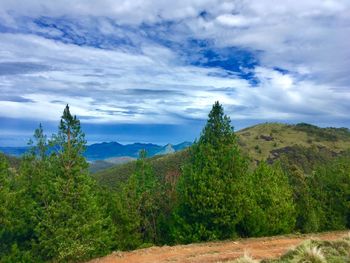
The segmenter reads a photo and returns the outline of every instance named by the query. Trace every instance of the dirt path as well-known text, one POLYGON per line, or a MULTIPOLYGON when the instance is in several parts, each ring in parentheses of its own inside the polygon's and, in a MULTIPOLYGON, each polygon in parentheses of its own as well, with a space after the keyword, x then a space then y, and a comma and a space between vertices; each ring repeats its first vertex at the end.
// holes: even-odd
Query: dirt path
POLYGON ((348 231, 342 232, 330 232, 318 234, 298 236, 295 235, 264 238, 257 238, 243 239, 235 241, 227 241, 185 245, 156 247, 141 249, 129 252, 115 252, 108 256, 90 261, 90 263, 162 263, 166 262, 201 263, 205 263, 232 260, 243 255, 246 250, 253 258, 258 259, 276 258, 291 248, 296 246, 306 239, 314 238, 328 240, 338 239, 346 235, 348 231))

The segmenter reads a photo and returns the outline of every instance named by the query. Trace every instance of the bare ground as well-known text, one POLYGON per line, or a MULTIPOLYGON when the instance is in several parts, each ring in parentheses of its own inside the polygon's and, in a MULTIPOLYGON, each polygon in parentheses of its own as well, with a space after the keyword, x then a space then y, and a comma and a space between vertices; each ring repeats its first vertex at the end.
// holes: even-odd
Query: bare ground
POLYGON ((200 263, 204 263, 226 261, 240 257, 246 252, 255 259, 267 259, 276 258, 283 254, 288 250, 300 244, 303 240, 310 239, 335 240, 347 235, 347 231, 338 231, 336 232, 330 232, 306 235, 294 235, 258 238, 241 239, 234 241, 229 241, 202 243, 196 244, 171 246, 153 247, 126 252, 114 252, 108 256, 90 261, 89 263, 163 263, 167 262, 200 263))

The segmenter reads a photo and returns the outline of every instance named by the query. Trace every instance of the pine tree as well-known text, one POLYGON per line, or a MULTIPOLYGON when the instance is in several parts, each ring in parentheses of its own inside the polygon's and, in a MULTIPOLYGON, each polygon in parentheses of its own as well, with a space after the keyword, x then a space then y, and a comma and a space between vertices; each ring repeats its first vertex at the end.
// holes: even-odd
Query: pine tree
POLYGON ((230 122, 230 118, 224 114, 222 106, 216 101, 211 111, 206 125, 203 130, 200 139, 190 148, 190 162, 184 166, 182 175, 178 184, 178 200, 179 204, 174 216, 176 222, 173 231, 174 237, 176 241, 185 243, 205 240, 222 239, 236 236, 236 226, 243 216, 242 211, 244 206, 245 192, 243 182, 247 167, 247 161, 242 157, 238 147, 237 140, 230 122))
POLYGON ((48 168, 50 172, 50 179, 45 189, 43 189, 43 200, 45 201, 43 205, 41 219, 35 229, 38 236, 39 242, 38 248, 44 260, 63 261, 74 261, 87 259, 108 252, 111 246, 111 238, 114 237, 114 230, 111 225, 111 221, 104 211, 104 207, 99 203, 97 187, 87 171, 88 165, 82 154, 85 148, 85 138, 80 126, 80 122, 76 117, 71 115, 68 104, 63 113, 60 124, 58 133, 51 142, 51 147, 57 149, 57 152, 52 153, 49 158, 50 166, 48 168))

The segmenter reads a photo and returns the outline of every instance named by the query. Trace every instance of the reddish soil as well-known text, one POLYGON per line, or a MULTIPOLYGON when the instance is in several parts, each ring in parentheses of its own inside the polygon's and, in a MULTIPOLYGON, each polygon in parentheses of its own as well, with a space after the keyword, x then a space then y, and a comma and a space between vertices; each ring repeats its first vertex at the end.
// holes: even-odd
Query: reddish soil
POLYGON ((242 239, 234 241, 227 241, 173 246, 153 247, 126 252, 114 252, 108 256, 90 261, 89 263, 165 263, 163 262, 205 263, 231 260, 241 256, 246 252, 255 259, 265 259, 276 258, 283 254, 288 250, 296 246, 306 239, 314 239, 331 240, 338 239, 348 234, 344 232, 331 232, 308 235, 297 235, 281 236, 262 238, 256 238, 242 239))

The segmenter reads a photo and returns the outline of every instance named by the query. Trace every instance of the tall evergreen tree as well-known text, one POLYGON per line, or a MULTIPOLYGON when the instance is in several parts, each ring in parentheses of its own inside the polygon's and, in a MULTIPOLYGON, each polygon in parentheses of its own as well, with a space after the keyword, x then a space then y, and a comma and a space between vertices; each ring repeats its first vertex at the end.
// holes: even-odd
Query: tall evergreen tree
POLYGON ((39 245, 38 249, 45 260, 62 261, 74 261, 87 259, 108 252, 111 246, 111 238, 114 237, 114 229, 111 225, 111 221, 104 211, 104 206, 99 203, 97 187, 87 171, 88 165, 82 154, 85 148, 85 139, 79 121, 76 117, 71 115, 68 104, 63 113, 60 124, 58 133, 51 142, 51 146, 59 150, 50 155, 50 179, 47 186, 43 191, 43 199, 45 202, 43 205, 41 219, 35 229, 39 240, 39 245))
POLYGON ((237 140, 230 122, 230 118, 224 114, 222 106, 216 101, 211 111, 206 125, 203 130, 200 139, 190 148, 190 162, 183 167, 183 172, 178 184, 178 200, 179 204, 175 214, 174 237, 176 241, 188 243, 189 242, 206 240, 230 238, 236 235, 236 226, 243 216, 242 212, 244 208, 245 191, 243 183, 244 175, 247 169, 247 162, 242 156, 238 148, 237 140))

